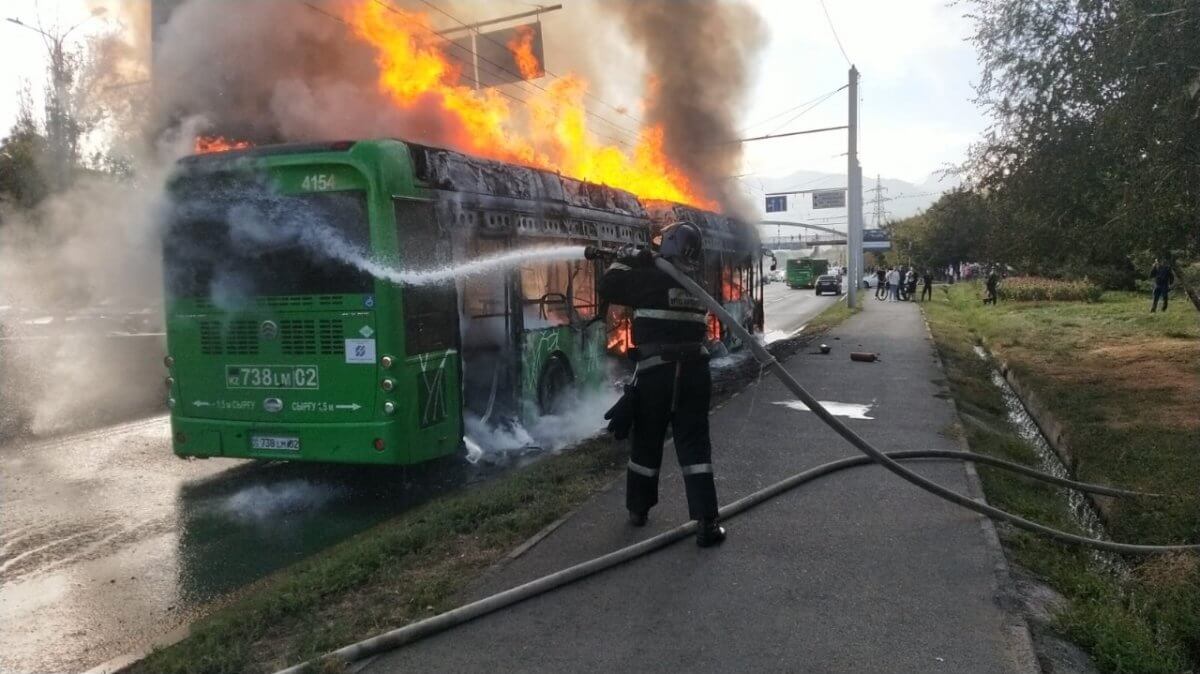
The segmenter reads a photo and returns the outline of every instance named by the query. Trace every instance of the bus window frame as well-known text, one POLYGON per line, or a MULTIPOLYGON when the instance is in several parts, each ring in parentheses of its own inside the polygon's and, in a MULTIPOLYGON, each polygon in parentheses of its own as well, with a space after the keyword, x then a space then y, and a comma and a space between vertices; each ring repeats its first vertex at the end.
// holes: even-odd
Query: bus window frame
MULTIPOLYGON (((409 357, 427 353, 461 349, 458 308, 458 291, 454 280, 428 286, 404 286, 396 283, 401 305, 400 318, 404 326, 404 352, 409 357), (444 316, 442 321, 435 322, 434 331, 443 333, 430 340, 425 340, 421 330, 414 330, 426 324, 428 317, 444 316), (434 307, 453 306, 453 311, 428 311, 415 315, 410 313, 410 307, 427 305, 434 307), (422 294, 434 294, 443 295, 430 300, 422 294)), ((436 200, 408 195, 392 195, 391 201, 397 258, 405 265, 408 249, 402 224, 412 221, 400 219, 403 208, 426 208, 432 225, 431 250, 435 252, 442 233, 441 221, 436 200)), ((450 264, 453 259, 453 252, 447 248, 445 260, 437 258, 436 262, 450 264)))

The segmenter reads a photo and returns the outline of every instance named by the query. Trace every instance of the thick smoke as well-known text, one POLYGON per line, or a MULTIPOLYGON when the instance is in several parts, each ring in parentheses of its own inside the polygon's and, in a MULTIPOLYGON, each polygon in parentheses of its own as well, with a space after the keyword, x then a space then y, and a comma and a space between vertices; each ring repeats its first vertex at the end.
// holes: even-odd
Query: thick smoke
POLYGON ((375 50, 350 35, 350 28, 336 17, 346 15, 350 1, 300 3, 289 0, 262 0, 241 4, 232 12, 227 2, 215 0, 191 0, 178 7, 156 37, 154 69, 160 128, 168 128, 181 116, 201 115, 209 121, 211 132, 259 143, 399 136, 428 141, 442 137, 443 120, 433 102, 406 112, 395 107, 379 89, 375 50))
POLYGON ((52 196, 33 211, 0 213, 4 223, 0 230, 0 438, 17 430, 41 434, 81 427, 153 409, 166 398, 162 383, 165 372, 159 365, 163 351, 160 217, 167 166, 190 146, 192 124, 184 125, 185 142, 164 141, 153 151, 131 159, 136 178, 123 181, 100 175, 81 175, 70 189, 52 196))
POLYGON ((753 221, 757 213, 730 178, 739 172, 742 150, 740 144, 727 142, 738 137, 736 121, 749 89, 753 63, 766 39, 766 28, 756 11, 740 0, 719 1, 685 0, 666 2, 624 0, 604 5, 619 13, 629 33, 645 54, 652 93, 648 98, 647 121, 664 125, 666 153, 689 175, 698 180, 705 193, 716 196, 726 212, 753 221))

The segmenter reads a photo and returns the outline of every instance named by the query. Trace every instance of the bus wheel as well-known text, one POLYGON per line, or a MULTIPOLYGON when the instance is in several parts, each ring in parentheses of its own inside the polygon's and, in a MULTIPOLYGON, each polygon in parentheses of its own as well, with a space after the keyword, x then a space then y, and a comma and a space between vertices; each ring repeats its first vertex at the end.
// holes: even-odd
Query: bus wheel
POLYGON ((537 394, 540 414, 547 415, 559 414, 565 411, 566 404, 574 387, 574 376, 567 360, 564 356, 556 354, 549 359, 543 369, 539 380, 537 394))

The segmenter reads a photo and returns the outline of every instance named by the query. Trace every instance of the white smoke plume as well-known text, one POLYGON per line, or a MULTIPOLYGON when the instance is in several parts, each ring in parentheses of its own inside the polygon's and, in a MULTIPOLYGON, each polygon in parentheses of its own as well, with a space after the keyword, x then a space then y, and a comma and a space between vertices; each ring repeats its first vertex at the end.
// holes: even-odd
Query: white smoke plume
POLYGON ((168 165, 188 151, 196 121, 181 125, 182 133, 168 135, 151 151, 133 158, 135 177, 126 181, 100 175, 82 175, 70 189, 52 196, 32 211, 4 212, 0 236, 0 314, 0 437, 19 431, 46 434, 84 426, 153 409, 164 400, 163 370, 157 367, 163 352, 162 324, 161 239, 158 231, 168 165))

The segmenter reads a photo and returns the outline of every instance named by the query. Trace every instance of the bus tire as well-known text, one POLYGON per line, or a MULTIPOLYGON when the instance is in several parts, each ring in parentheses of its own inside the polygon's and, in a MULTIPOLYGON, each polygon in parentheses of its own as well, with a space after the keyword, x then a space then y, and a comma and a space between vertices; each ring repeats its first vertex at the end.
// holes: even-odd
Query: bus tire
POLYGON ((543 415, 559 414, 564 411, 565 405, 575 385, 575 377, 567 359, 562 353, 556 353, 548 359, 538 380, 537 397, 539 412, 543 415))

